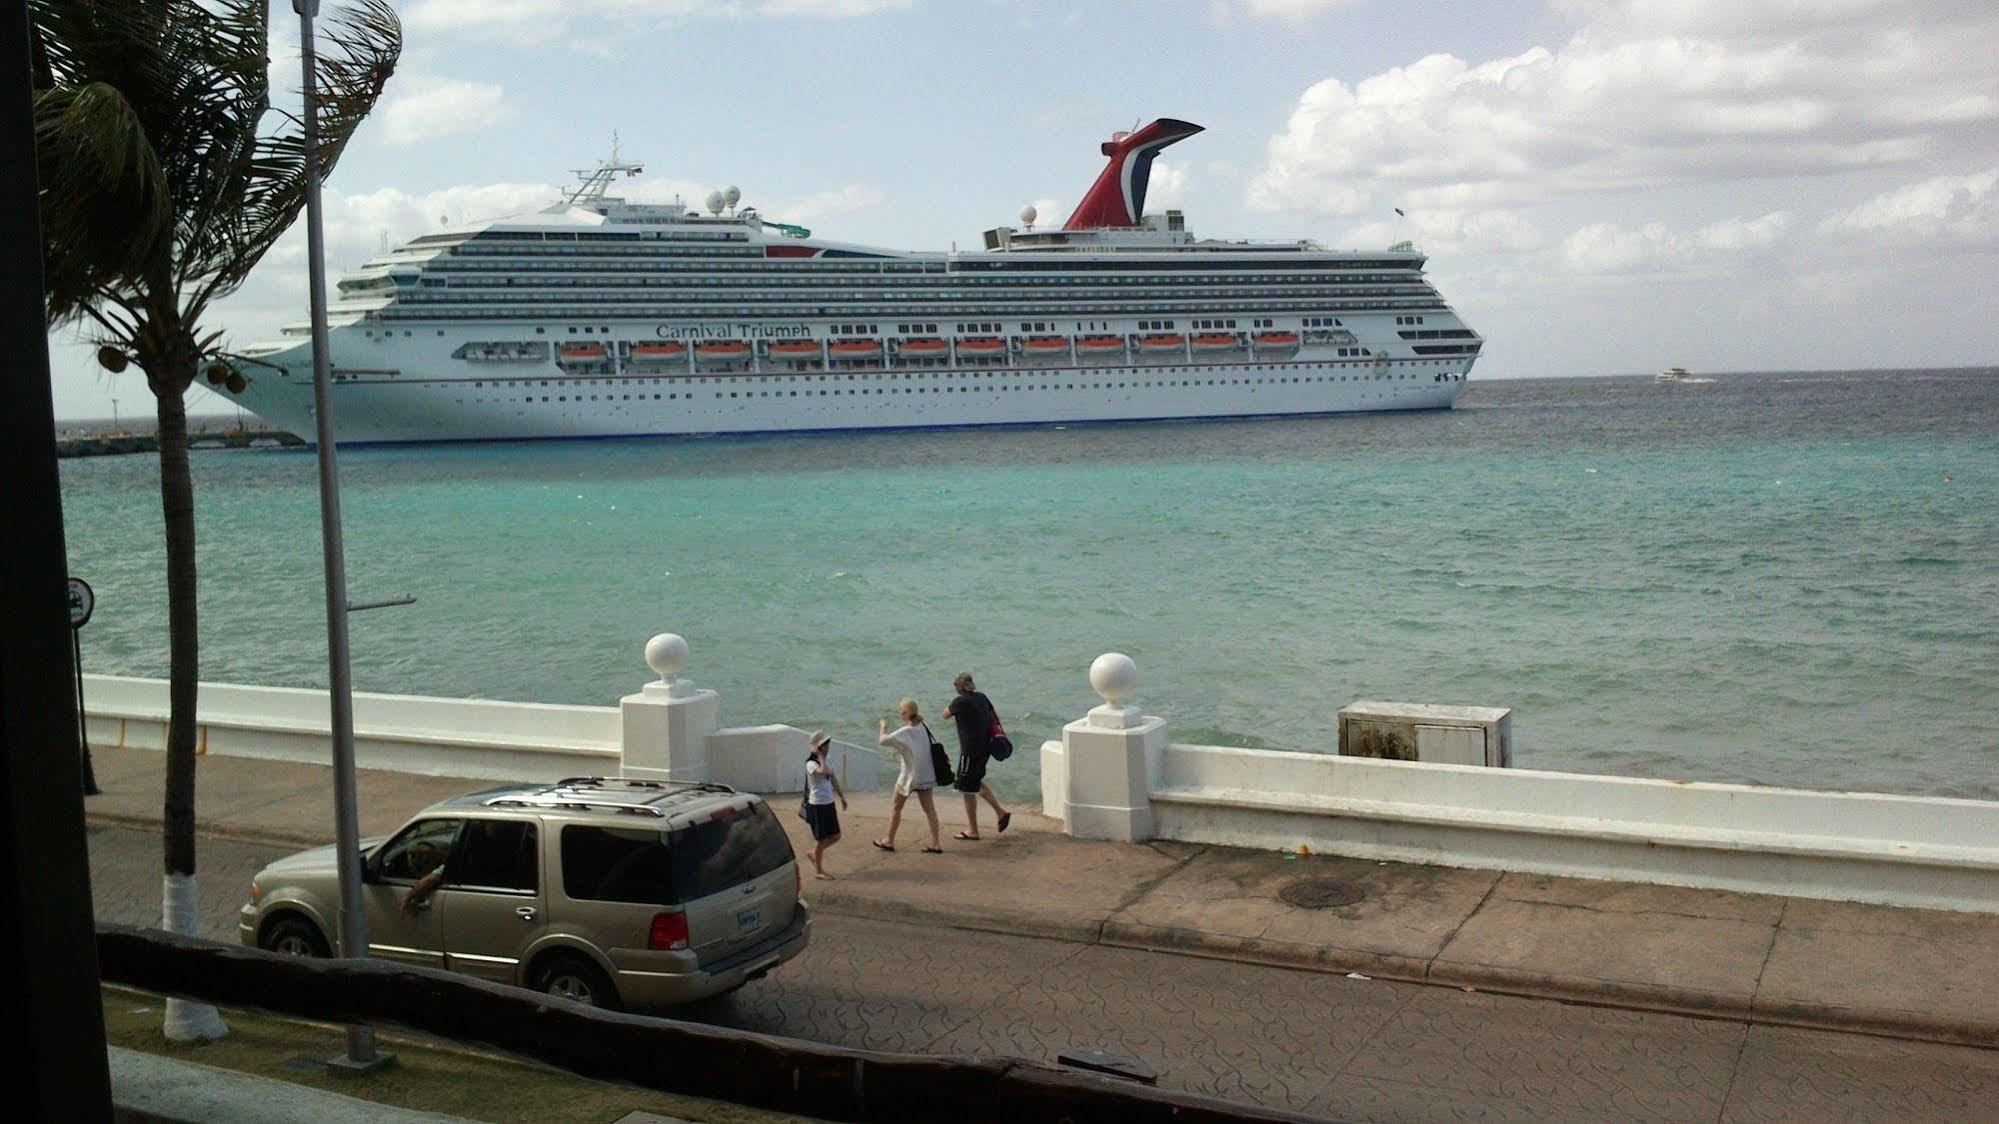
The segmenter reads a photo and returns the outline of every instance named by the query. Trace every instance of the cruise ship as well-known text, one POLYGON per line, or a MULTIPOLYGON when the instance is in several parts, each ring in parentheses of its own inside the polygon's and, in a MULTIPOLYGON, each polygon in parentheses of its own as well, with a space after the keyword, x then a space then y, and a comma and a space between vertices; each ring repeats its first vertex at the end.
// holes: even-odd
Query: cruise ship
MULTIPOLYGON (((1164 118, 1104 142, 1105 169, 1061 228, 1036 228, 1033 208, 1022 209, 1022 226, 988 229, 978 250, 914 253, 839 242, 761 215, 733 188, 709 194, 704 207, 630 202, 611 194, 617 180, 644 171, 613 156, 547 210, 426 233, 343 276, 329 313, 335 426, 341 444, 723 434, 1253 417, 1450 408, 1483 344, 1424 277, 1425 257, 1406 242, 1381 252, 1333 251, 1310 241, 1225 241, 1195 237, 1179 210, 1144 211, 1153 157, 1202 127, 1164 118)), ((313 433, 311 337, 303 324, 231 355, 210 380, 260 417, 304 435, 313 433)))

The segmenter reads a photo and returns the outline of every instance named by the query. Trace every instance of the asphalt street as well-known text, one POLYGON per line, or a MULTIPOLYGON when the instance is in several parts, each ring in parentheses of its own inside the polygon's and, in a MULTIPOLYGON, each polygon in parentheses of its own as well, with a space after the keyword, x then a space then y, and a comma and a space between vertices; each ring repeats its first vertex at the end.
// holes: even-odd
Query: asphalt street
MULTIPOLYGON (((776 974, 735 994, 675 1012, 678 1017, 855 1047, 935 1053, 1000 1053, 1051 1060, 1068 1048, 1105 1050, 1142 1059, 1168 1086, 1347 1119, 1504 1119, 1867 1120, 1964 1118, 1999 1101, 1999 1054, 1970 1048, 1591 1007, 1043 939, 820 914, 810 950, 776 974)), ((153 831, 95 826, 89 832, 97 916, 124 923, 158 923, 161 844, 153 831)), ((258 867, 296 848, 205 838, 200 849, 201 913, 207 936, 234 941, 236 912, 258 867)))

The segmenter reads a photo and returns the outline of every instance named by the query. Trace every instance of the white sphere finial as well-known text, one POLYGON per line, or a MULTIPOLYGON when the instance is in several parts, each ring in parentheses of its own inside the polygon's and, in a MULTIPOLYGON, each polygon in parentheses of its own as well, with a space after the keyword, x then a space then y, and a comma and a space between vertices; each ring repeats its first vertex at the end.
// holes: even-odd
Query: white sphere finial
POLYGON ((662 682, 671 683, 689 662, 690 650, 687 642, 680 634, 662 633, 652 636, 645 645, 644 654, 645 662, 659 676, 662 682))
POLYGON ((1034 205, 1030 204, 1022 207, 1019 213, 1019 217, 1025 226, 1032 228, 1038 217, 1038 210, 1034 205))
POLYGON ((1138 674, 1135 662, 1124 653, 1110 652, 1098 656, 1090 667, 1089 678, 1092 689, 1108 703, 1114 706, 1122 704, 1134 695, 1138 681, 1138 674))
POLYGON ((740 202, 742 194, 738 186, 732 184, 723 188, 723 201, 729 207, 733 208, 740 202))

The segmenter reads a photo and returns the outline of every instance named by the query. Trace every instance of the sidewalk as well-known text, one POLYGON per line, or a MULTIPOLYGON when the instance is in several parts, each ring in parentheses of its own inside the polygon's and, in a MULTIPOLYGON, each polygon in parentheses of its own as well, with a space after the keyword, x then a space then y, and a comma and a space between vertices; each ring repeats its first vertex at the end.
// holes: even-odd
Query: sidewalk
MULTIPOLYGON (((805 895, 819 911, 896 921, 926 920, 955 927, 1413 981, 1583 1003, 1999 1047, 1999 917, 1693 889, 1163 843, 1132 845, 1071 840, 1029 809, 1018 810, 1007 834, 998 836, 983 805, 985 842, 953 840, 965 817, 956 793, 938 800, 946 854, 922 855, 924 820, 912 802, 894 855, 876 851, 866 841, 886 831, 887 797, 863 796, 842 817, 847 834, 826 860, 836 881, 816 881, 805 868, 805 895), (1322 908, 1290 904, 1279 893, 1316 888, 1322 908)), ((329 769, 319 766, 204 756, 198 780, 198 820, 205 835, 307 845, 331 841, 329 769)), ((85 803, 91 823, 157 826, 165 755, 145 750, 98 749, 92 754, 103 793, 85 803)), ((387 833, 429 802, 493 783, 364 771, 358 777, 363 835, 387 833)), ((810 846, 793 797, 772 800, 801 854, 810 846)))

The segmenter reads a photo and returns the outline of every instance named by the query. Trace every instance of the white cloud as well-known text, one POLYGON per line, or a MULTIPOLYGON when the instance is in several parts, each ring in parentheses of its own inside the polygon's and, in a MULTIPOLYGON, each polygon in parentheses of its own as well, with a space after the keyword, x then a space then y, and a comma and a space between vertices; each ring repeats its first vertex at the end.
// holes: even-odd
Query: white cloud
POLYGON ((378 114, 382 139, 392 146, 405 147, 450 136, 478 132, 510 122, 515 115, 499 85, 419 75, 397 79, 378 114))
POLYGON ((1999 41, 1999 6, 1977 0, 1784 2, 1768 4, 1609 0, 1562 5, 1591 19, 1567 43, 1476 64, 1439 54, 1351 83, 1331 77, 1305 91, 1251 187, 1251 203, 1264 209, 1351 215, 1431 193, 1515 205, 1570 194, 1910 165, 1938 152, 1999 146, 1999 74, 1990 45, 1999 41))
POLYGON ((573 22, 599 28, 611 24, 669 24, 701 19, 787 18, 822 19, 858 18, 912 7, 916 0, 421 0, 410 9, 405 19, 412 29, 424 32, 503 31, 509 35, 534 39, 562 34, 573 22))
POLYGON ((1976 173, 1935 177, 1875 197, 1825 218, 1820 229, 1827 235, 1875 235, 1907 241, 1916 238, 1945 238, 1971 245, 1989 246, 1999 241, 1999 166, 1976 173))
POLYGON ((887 196, 880 190, 870 185, 850 184, 836 190, 818 192, 798 198, 778 201, 763 210, 777 221, 804 223, 821 221, 829 217, 851 214, 876 208, 887 202, 887 196))
POLYGON ((1779 210, 1753 219, 1731 218, 1690 231, 1678 231, 1656 221, 1631 229, 1607 222, 1591 224, 1573 232, 1562 244, 1562 254, 1570 268, 1580 273, 1635 273, 1729 267, 1728 257, 1765 250, 1781 242, 1795 225, 1795 215, 1779 210))
POLYGON ((1279 18, 1307 18, 1320 16, 1341 9, 1354 7, 1367 2, 1367 0, 1234 0, 1254 15, 1279 18))

